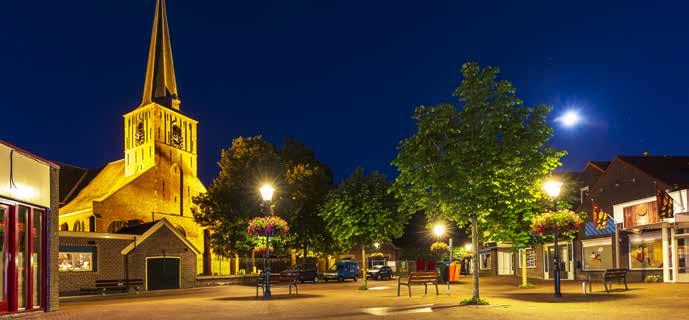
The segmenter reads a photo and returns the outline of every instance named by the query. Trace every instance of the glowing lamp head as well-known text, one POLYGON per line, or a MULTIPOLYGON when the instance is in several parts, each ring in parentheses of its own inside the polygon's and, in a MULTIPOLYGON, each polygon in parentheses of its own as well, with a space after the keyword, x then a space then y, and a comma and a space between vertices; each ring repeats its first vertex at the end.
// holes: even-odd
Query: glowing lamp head
POLYGON ((446 229, 444 225, 440 224, 436 224, 433 228, 433 233, 438 237, 439 237, 445 234, 446 229))
POLYGON ((581 118, 579 114, 575 111, 571 110, 569 111, 568 111, 559 118, 559 121, 566 127, 572 127, 576 125, 581 122, 581 118))
POLYGON ((543 185, 543 188, 547 195, 551 197, 551 198, 555 198, 559 196, 563 183, 559 181, 552 180, 548 180, 550 181, 546 181, 543 185))
POLYGON ((270 184, 264 184, 259 190, 264 201, 271 201, 275 190, 270 184))
POLYGON ((464 248, 466 252, 471 252, 472 250, 472 244, 468 243, 466 244, 465 244, 464 248))
POLYGON ((380 243, 378 242, 374 242, 373 245, 376 249, 379 249, 380 247, 380 243))

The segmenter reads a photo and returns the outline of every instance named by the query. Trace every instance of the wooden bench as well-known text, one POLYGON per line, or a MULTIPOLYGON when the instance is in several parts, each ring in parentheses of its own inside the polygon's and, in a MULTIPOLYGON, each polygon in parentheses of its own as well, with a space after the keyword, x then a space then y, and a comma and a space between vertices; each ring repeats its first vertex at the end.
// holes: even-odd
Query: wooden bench
MULTIPOLYGON (((271 275, 270 284, 271 288, 274 286, 288 286, 290 296, 292 293, 292 287, 296 288, 295 289, 295 294, 298 295, 298 285, 297 287, 298 279, 296 276, 290 275, 281 275, 275 274, 277 275, 271 275)), ((256 297, 258 297, 259 288, 261 288, 262 292, 265 293, 266 282, 262 273, 257 280, 256 289, 256 297)))
POLYGON ((95 287, 96 285, 96 291, 104 295, 108 292, 113 292, 111 291, 120 292, 128 292, 130 288, 134 288, 137 293, 140 290, 144 283, 142 279, 124 279, 122 280, 96 280, 95 287))
POLYGON ((400 296, 400 288, 403 284, 408 287, 409 297, 411 297, 411 285, 424 285, 425 289, 425 293, 427 295, 428 285, 434 285, 436 290, 436 295, 439 295, 438 288, 438 283, 439 271, 429 271, 427 272, 412 272, 407 276, 400 276, 398 279, 398 296, 400 296))
MULTIPOLYGON (((604 285, 606 293, 609 293, 609 290, 612 289, 612 284, 615 280, 619 283, 623 283, 626 291, 628 288, 626 277, 628 269, 624 268, 619 269, 607 269, 601 274, 599 276, 604 285)), ((587 277, 589 288, 589 292, 592 292, 592 284, 593 280, 592 273, 589 273, 587 277)))

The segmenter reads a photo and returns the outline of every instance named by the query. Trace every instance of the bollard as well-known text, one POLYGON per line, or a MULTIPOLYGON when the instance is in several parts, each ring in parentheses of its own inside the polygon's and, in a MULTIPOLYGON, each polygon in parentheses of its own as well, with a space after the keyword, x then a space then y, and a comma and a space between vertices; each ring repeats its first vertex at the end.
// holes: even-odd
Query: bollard
POLYGON ((582 291, 585 296, 587 294, 586 287, 586 281, 582 281, 582 291))

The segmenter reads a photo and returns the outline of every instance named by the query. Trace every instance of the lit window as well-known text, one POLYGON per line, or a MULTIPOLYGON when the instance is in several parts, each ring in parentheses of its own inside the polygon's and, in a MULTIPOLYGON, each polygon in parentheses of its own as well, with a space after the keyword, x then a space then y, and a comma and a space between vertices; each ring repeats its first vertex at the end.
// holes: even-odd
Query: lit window
MULTIPOLYGON (((532 248, 527 248, 525 252, 526 252, 526 268, 528 269, 532 268, 536 268, 536 251, 532 248)), ((522 260, 520 255, 519 262, 519 268, 522 268, 522 260)))
POLYGON ((659 234, 653 234, 643 237, 634 237, 630 239, 629 257, 631 269, 661 269, 663 266, 663 258, 662 241, 659 234))
POLYGON ((85 272, 96 271, 95 264, 96 259, 95 258, 96 248, 92 246, 61 246, 58 258, 59 272, 85 272))
POLYGON ((480 269, 491 269, 491 254, 489 253, 481 253, 480 256, 480 269))
POLYGON ((582 242, 582 252, 583 270, 604 270, 613 268, 612 257, 612 242, 610 238, 603 238, 605 239, 586 240, 582 242))

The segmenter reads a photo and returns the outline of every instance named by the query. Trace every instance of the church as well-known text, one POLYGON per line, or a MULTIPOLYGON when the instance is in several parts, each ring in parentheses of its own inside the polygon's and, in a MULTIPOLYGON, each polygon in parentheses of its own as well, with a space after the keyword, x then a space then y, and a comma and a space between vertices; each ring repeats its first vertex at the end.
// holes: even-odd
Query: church
POLYGON ((183 111, 176 81, 165 1, 157 0, 141 104, 123 116, 124 146, 123 158, 94 169, 86 169, 61 163, 59 223, 60 231, 83 233, 117 233, 124 229, 164 220, 176 229, 175 234, 181 234, 199 253, 196 258, 197 274, 212 274, 210 249, 208 232, 196 222, 192 213, 192 198, 207 191, 197 175, 198 163, 198 122, 183 111))

